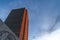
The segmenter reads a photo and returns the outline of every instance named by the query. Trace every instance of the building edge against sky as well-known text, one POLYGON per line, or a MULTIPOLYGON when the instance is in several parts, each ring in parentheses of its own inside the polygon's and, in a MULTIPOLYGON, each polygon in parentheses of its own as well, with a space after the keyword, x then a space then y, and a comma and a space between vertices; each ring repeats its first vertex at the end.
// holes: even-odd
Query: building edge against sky
POLYGON ((6 25, 18 36, 20 40, 28 40, 28 22, 29 24, 28 18, 28 14, 27 9, 23 8, 18 8, 20 9, 13 9, 8 16, 5 22, 6 25))

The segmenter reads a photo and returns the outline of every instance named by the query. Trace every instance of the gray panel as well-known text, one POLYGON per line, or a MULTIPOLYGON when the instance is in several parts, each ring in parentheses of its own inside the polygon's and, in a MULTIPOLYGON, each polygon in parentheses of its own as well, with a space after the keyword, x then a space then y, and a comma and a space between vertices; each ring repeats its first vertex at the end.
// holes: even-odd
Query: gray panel
POLYGON ((0 19, 0 40, 19 40, 19 38, 7 27, 9 26, 6 26, 0 19))

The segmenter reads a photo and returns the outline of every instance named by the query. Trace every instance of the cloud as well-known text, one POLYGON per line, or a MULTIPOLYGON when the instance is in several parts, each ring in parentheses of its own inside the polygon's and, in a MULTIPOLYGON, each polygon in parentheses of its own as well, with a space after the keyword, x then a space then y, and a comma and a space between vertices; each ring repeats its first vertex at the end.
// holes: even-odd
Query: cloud
POLYGON ((29 6, 30 10, 29 8, 29 13, 30 17, 29 15, 30 19, 29 21, 30 25, 29 28, 29 32, 30 34, 28 35, 33 37, 29 37, 29 39, 37 37, 36 36, 38 35, 42 35, 46 33, 44 32, 48 32, 46 31, 50 32, 54 31, 57 27, 56 25, 55 29, 53 26, 57 24, 55 24, 56 19, 59 14, 58 8, 59 9, 57 5, 57 2, 55 1, 43 1, 37 2, 37 0, 35 4, 35 2, 31 2, 32 5, 29 6), (35 36, 35 37, 34 37, 34 36, 35 36))
POLYGON ((31 40, 60 40, 60 29, 58 29, 53 32, 44 34, 43 36, 39 36, 31 40))

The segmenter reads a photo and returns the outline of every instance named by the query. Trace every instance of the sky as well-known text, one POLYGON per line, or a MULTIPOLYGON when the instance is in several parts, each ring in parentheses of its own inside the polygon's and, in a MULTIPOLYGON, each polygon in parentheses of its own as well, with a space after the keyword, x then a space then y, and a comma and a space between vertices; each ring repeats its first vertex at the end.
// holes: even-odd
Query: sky
POLYGON ((2 21, 4 22, 12 9, 23 8, 25 7, 28 10, 28 16, 29 16, 29 35, 28 35, 28 38, 29 40, 52 40, 52 39, 55 40, 55 38, 56 38, 56 40, 60 40, 59 36, 60 37, 60 0, 0 0, 0 17, 2 21), (48 36, 48 39, 47 39, 48 36), (56 37, 55 37, 56 36, 56 37))

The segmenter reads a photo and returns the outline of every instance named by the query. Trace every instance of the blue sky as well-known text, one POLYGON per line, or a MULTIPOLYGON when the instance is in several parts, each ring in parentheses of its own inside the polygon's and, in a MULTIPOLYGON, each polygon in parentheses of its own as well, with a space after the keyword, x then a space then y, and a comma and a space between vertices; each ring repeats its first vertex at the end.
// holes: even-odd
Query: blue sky
POLYGON ((33 40, 34 39, 38 36, 42 36, 43 35, 47 32, 50 33, 54 31, 59 28, 60 28, 59 26, 60 24, 60 20, 59 22, 60 18, 60 0, 0 0, 0 17, 4 22, 5 20, 12 9, 21 8, 25 7, 28 11, 29 19, 29 40, 33 40))

